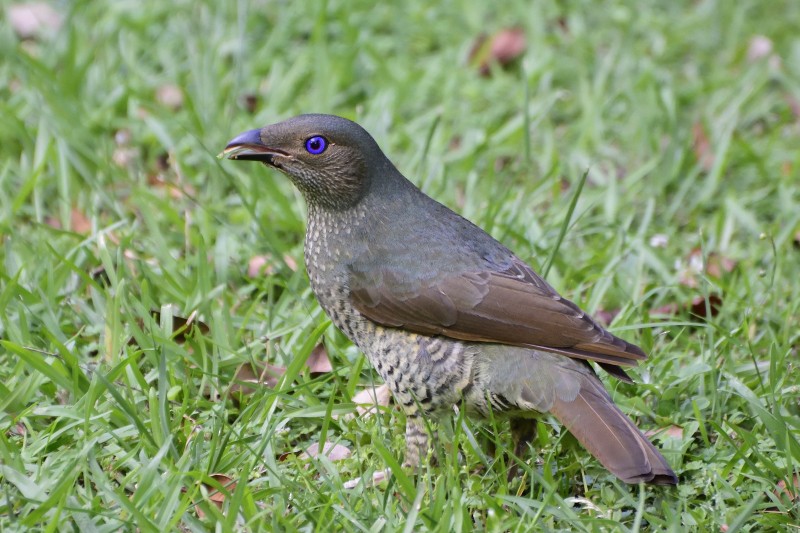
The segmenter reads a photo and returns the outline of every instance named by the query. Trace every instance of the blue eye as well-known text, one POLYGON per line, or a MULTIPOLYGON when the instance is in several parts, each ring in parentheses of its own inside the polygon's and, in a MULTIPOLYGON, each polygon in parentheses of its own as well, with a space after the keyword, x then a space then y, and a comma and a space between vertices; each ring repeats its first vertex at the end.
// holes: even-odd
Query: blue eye
POLYGON ((321 136, 314 136, 306 140, 305 144, 305 148, 309 153, 313 155, 317 155, 323 153, 326 149, 328 145, 327 139, 321 136))

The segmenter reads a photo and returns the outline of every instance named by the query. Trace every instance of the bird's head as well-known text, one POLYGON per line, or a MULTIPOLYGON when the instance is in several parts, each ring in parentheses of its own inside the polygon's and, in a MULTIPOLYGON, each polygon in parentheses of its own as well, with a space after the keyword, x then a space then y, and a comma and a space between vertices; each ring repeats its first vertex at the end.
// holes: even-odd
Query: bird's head
POLYGON ((285 121, 242 133, 230 141, 220 156, 230 159, 259 161, 288 175, 303 194, 308 202, 329 209, 345 209, 354 205, 363 197, 371 184, 371 171, 382 164, 385 157, 372 137, 359 125, 346 119, 330 115, 311 114, 294 117, 285 121))

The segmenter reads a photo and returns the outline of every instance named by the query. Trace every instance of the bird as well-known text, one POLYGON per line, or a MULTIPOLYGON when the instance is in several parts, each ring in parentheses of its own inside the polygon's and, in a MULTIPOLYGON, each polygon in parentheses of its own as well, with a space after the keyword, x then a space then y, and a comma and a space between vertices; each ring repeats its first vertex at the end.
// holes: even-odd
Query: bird
POLYGON ((305 199, 307 215, 304 256, 311 289, 330 320, 364 353, 406 415, 404 467, 417 468, 430 449, 425 419, 437 419, 461 405, 474 418, 495 416, 509 419, 516 453, 520 458, 536 434, 536 419, 550 413, 606 468, 624 482, 674 486, 679 480, 663 456, 611 399, 590 362, 594 362, 614 377, 631 382, 622 367, 632 366, 648 357, 642 349, 611 334, 575 304, 563 297, 525 262, 482 229, 421 191, 396 168, 374 139, 361 125, 336 115, 306 114, 239 134, 228 143, 219 158, 260 162, 287 175, 305 199))

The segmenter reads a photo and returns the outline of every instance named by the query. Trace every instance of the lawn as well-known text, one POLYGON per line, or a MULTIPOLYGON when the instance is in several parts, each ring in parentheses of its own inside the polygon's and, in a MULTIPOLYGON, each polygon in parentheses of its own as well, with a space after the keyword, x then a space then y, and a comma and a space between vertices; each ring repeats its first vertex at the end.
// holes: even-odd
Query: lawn
POLYGON ((800 524, 800 364, 800 3, 795 1, 567 2, 537 0, 502 3, 322 1, 62 1, 45 4, 3 3, 0 28, 0 530, 151 531, 262 530, 435 531, 787 531, 800 524), (303 264, 304 204, 287 178, 259 165, 216 159, 228 140, 240 132, 306 112, 337 113, 362 123, 401 170, 425 192, 477 223, 542 272, 556 289, 651 355, 631 372, 635 385, 602 377, 617 402, 656 443, 681 479, 675 488, 624 485, 611 475, 550 418, 541 418, 537 441, 510 484, 506 479, 511 438, 503 421, 475 422, 460 414, 440 421, 432 458, 415 474, 402 470, 404 416, 391 404, 370 409, 363 398, 381 383, 364 358, 329 322, 312 295, 303 264))

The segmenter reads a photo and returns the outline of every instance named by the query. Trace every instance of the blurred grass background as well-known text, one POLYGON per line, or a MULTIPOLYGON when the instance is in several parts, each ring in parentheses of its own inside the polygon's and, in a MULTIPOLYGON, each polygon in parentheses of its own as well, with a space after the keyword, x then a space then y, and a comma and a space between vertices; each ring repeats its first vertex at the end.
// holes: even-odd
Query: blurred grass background
POLYGON ((797 496, 800 425, 798 351, 800 331, 800 2, 515 1, 492 6, 473 2, 142 1, 3 3, 0 27, 0 530, 355 530, 784 531, 800 522, 797 496), (655 440, 682 480, 676 489, 628 487, 615 480, 559 429, 543 420, 537 448, 524 465, 525 478, 507 484, 503 456, 487 456, 487 440, 502 450, 510 445, 506 427, 455 418, 440 425, 436 464, 410 478, 401 471, 374 485, 372 475, 402 460, 402 415, 388 408, 373 416, 353 416, 353 395, 376 381, 364 358, 329 324, 312 296, 301 264, 305 206, 286 178, 259 167, 215 159, 234 134, 305 112, 337 113, 364 124, 400 169, 430 195, 472 219, 540 269, 553 257, 548 279, 562 294, 611 323, 611 329, 650 352, 650 361, 633 371, 637 385, 605 381, 620 404, 644 430, 661 431, 655 440), (237 392, 229 389, 243 363, 275 364, 283 377, 237 392), (352 454, 344 460, 292 454, 320 442, 337 443, 352 454), (313 372, 304 364, 320 342, 333 364, 331 372, 313 372), (491 59, 493 41, 524 42, 504 66, 491 59), (589 172, 561 247, 558 235, 580 178, 589 172), (203 326, 181 331, 189 316, 203 326))

